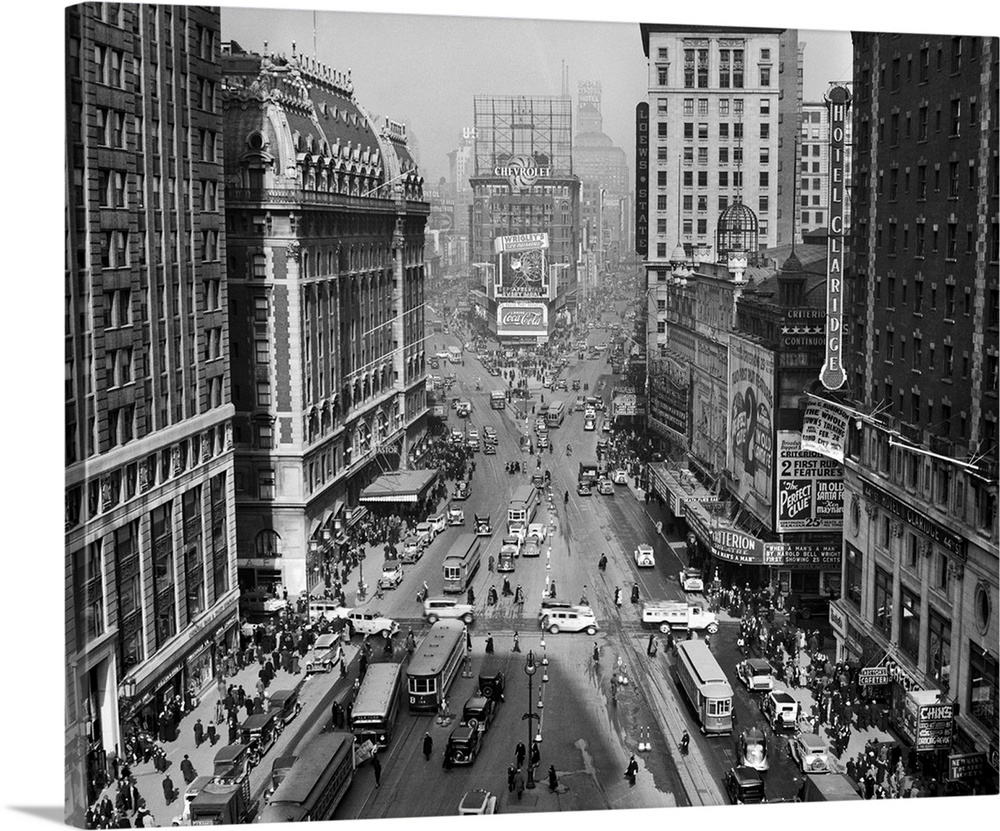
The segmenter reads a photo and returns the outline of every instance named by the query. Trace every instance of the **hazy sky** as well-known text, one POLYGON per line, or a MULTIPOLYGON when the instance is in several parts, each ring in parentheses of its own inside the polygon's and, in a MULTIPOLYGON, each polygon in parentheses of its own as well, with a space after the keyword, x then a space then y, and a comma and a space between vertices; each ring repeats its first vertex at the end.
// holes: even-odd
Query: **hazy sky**
MULTIPOLYGON (((486 18, 433 15, 374 14, 348 12, 226 7, 222 8, 222 40, 236 40, 245 50, 261 52, 266 41, 270 52, 290 54, 293 40, 298 50, 344 72, 351 68, 356 97, 369 112, 405 122, 418 144, 418 161, 426 179, 433 182, 448 174, 447 153, 457 147, 462 127, 472 126, 472 101, 475 94, 555 95, 561 92, 561 61, 569 68, 569 89, 575 104, 578 81, 601 81, 604 130, 626 152, 633 171, 635 104, 646 98, 646 65, 638 23, 486 18)), ((849 32, 800 31, 799 41, 806 43, 804 70, 804 100, 819 100, 831 80, 851 80, 851 46, 849 32)), ((543 3, 538 14, 553 11, 543 3)))

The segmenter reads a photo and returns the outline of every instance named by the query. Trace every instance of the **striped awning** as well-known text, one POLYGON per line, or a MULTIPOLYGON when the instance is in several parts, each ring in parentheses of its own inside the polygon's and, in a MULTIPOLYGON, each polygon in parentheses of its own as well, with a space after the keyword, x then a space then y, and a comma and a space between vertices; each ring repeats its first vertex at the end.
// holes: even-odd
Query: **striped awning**
POLYGON ((418 470, 398 471, 381 475, 371 484, 362 491, 360 498, 361 503, 391 503, 414 504, 418 502, 438 476, 437 468, 427 470, 418 470))

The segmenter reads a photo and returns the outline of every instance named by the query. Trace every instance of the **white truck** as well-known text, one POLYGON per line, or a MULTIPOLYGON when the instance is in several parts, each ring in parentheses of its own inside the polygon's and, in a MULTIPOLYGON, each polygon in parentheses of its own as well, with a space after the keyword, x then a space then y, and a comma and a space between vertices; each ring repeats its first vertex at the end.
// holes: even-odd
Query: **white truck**
POLYGON ((718 631, 717 615, 697 605, 692 605, 683 601, 651 600, 642 605, 642 622, 656 626, 664 633, 674 630, 705 630, 712 635, 718 631))

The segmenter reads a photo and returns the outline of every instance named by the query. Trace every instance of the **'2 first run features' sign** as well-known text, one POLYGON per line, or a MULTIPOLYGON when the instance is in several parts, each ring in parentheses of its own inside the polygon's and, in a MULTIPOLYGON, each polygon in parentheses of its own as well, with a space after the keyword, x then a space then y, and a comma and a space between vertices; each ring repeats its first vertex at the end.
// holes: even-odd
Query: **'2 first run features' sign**
POLYGON ((844 216, 845 194, 844 171, 845 129, 851 94, 845 86, 832 86, 826 96, 830 122, 829 211, 826 335, 826 352, 825 361, 820 373, 820 381, 827 390, 838 390, 846 382, 846 372, 843 366, 842 352, 844 237, 844 216))

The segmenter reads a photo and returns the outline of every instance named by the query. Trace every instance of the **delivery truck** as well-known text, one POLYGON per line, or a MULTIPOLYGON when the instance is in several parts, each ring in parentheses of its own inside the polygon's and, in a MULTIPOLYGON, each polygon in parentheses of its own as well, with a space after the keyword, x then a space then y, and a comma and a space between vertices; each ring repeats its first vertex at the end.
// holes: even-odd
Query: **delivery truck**
POLYGON ((717 616, 698 605, 693 605, 682 601, 650 600, 642 605, 642 621, 646 624, 658 627, 663 634, 675 630, 703 630, 714 635, 718 630, 717 616))

